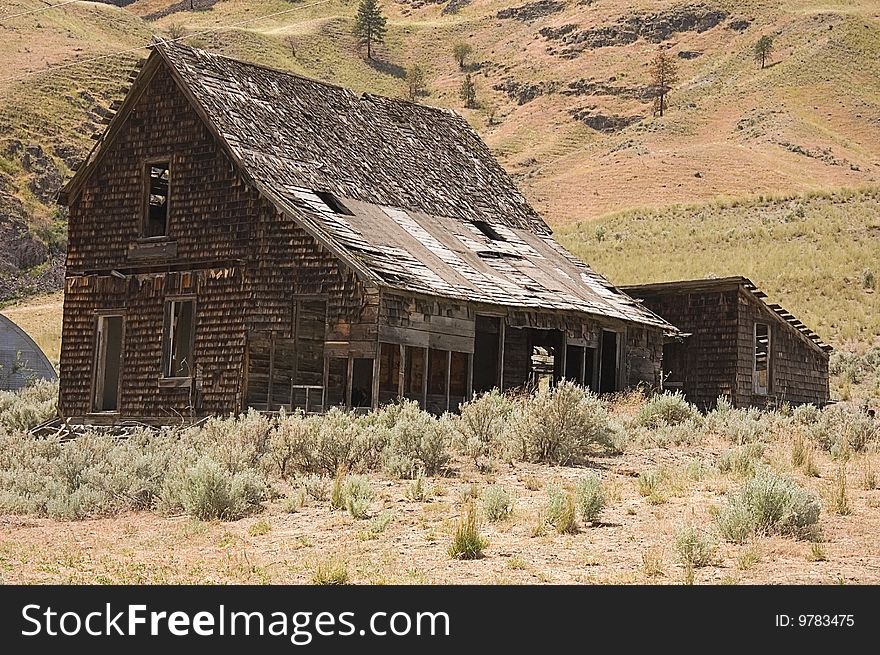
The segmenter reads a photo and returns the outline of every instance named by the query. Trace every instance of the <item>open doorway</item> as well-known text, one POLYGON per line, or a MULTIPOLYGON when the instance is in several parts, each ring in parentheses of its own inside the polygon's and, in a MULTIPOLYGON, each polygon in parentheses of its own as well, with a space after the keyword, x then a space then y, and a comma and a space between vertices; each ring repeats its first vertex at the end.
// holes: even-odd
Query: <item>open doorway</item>
POLYGON ((617 333, 612 331, 602 330, 600 362, 599 393, 612 393, 618 390, 618 366, 619 338, 617 333))
POLYGON ((122 315, 104 315, 98 317, 97 332, 97 348, 95 364, 95 378, 93 404, 93 411, 100 412, 114 412, 119 410, 119 395, 121 375, 124 319, 122 315))
POLYGON ((477 315, 476 319, 473 364, 473 391, 479 394, 500 386, 499 373, 499 349, 501 334, 501 317, 477 315))

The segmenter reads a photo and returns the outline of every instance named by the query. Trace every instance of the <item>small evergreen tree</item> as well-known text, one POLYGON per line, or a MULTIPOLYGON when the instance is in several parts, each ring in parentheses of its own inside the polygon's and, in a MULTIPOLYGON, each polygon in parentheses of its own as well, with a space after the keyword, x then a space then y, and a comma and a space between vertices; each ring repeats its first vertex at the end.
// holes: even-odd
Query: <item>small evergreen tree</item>
POLYGON ((655 99, 655 113, 662 117, 667 106, 666 97, 674 84, 678 81, 677 72, 677 66, 675 61, 667 51, 661 48, 657 53, 651 63, 651 70, 652 85, 656 94, 655 99))
POLYGON ((462 42, 458 42, 453 47, 453 54, 458 64, 460 69, 463 69, 465 65, 465 59, 473 52, 473 48, 468 43, 462 42))
POLYGON ((754 55, 756 60, 761 62, 761 69, 765 68, 766 59, 771 56, 773 48, 773 38, 764 34, 756 43, 754 47, 754 55))
POLYGON ((406 77, 408 99, 412 102, 416 102, 419 96, 425 92, 426 88, 424 71, 420 65, 416 64, 408 69, 406 77))
POLYGON ((382 43, 387 30, 386 24, 387 20, 382 14, 377 0, 360 0, 355 20, 354 33, 360 46, 366 45, 368 59, 372 59, 372 47, 374 43, 382 43))
POLYGON ((470 74, 468 73, 463 80, 460 92, 460 97, 464 100, 466 108, 474 108, 476 105, 476 86, 472 79, 470 74))

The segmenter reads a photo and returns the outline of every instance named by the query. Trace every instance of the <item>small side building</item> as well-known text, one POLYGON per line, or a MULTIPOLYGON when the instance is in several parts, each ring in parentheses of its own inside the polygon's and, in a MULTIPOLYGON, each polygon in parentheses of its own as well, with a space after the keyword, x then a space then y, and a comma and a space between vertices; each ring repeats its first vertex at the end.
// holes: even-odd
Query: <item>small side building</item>
POLYGON ((664 388, 681 390, 689 401, 704 409, 711 409, 719 396, 727 396, 736 407, 777 405, 782 403, 823 405, 829 401, 829 354, 832 348, 822 342, 816 334, 779 305, 765 303, 766 296, 748 278, 736 276, 723 278, 679 281, 621 287, 630 296, 643 300, 645 306, 676 326, 688 336, 681 340, 667 342, 663 352, 664 388))

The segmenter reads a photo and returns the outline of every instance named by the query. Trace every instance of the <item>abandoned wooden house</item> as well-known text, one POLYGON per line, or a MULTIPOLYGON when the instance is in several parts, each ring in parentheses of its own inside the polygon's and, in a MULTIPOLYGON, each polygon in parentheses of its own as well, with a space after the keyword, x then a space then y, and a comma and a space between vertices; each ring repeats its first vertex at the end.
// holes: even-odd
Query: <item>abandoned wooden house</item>
POLYGON ((133 84, 88 159, 60 194, 70 211, 61 365, 60 413, 81 422, 111 422, 126 418, 156 422, 255 409, 373 407, 401 398, 414 399, 433 412, 453 410, 474 392, 527 385, 538 377, 567 378, 607 393, 641 382, 659 383, 663 340, 677 331, 564 250, 466 121, 453 112, 365 94, 179 45, 158 43, 133 77, 133 84))
POLYGON ((671 282, 622 287, 633 297, 642 299, 647 307, 674 324, 687 336, 682 340, 671 340, 663 347, 664 388, 681 390, 689 400, 705 410, 713 407, 719 396, 726 396, 737 407, 778 405, 785 402, 793 405, 810 403, 821 406, 829 401, 829 354, 831 347, 821 342, 818 336, 778 304, 767 304, 763 293, 747 277, 736 277, 671 282))

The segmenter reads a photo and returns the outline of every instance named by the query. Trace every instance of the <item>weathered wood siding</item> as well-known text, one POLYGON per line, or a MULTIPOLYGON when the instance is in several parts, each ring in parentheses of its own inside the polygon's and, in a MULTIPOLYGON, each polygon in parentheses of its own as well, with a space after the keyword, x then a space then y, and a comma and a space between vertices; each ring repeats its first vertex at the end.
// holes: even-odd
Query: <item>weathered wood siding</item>
POLYGON ((240 406, 242 360, 244 351, 244 327, 245 295, 243 289, 243 271, 238 267, 206 269, 189 273, 142 274, 122 279, 110 276, 69 276, 66 281, 59 409, 64 417, 83 417, 91 412, 96 319, 97 311, 118 309, 125 316, 119 415, 173 420, 184 417, 231 413, 240 406), (162 376, 163 330, 166 297, 178 294, 196 295, 196 311, 193 359, 196 371, 191 388, 167 388, 158 386, 162 376))
POLYGON ((665 346, 662 367, 668 389, 682 389, 690 402, 702 408, 712 407, 720 395, 733 396, 737 372, 738 340, 738 295, 736 287, 722 291, 701 291, 661 294, 641 294, 646 306, 686 333, 690 333, 683 343, 670 343, 665 346))
POLYGON ((810 403, 821 405, 829 400, 828 354, 815 347, 799 332, 791 327, 763 304, 745 291, 740 291, 739 297, 737 392, 736 401, 737 406, 759 406, 786 403, 794 405, 810 403), (770 386, 767 396, 754 393, 753 369, 754 365, 754 326, 758 321, 770 326, 770 386))

